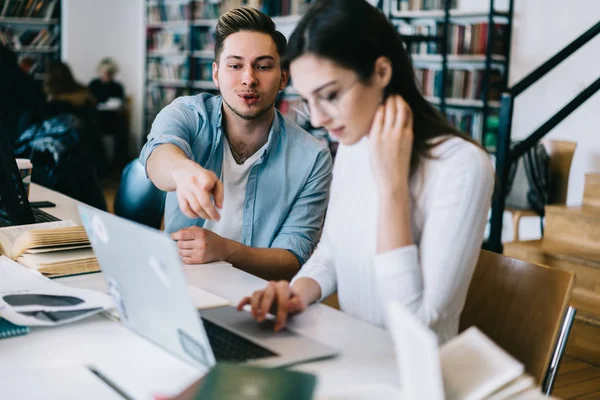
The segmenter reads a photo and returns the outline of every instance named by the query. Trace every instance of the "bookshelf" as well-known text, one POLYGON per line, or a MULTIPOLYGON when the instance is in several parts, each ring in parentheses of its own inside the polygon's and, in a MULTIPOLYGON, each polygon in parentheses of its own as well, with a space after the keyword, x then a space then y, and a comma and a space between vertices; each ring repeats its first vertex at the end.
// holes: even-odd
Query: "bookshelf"
POLYGON ((208 92, 219 93, 212 80, 212 64, 214 56, 214 41, 215 27, 219 16, 233 7, 249 6, 259 9, 272 17, 279 30, 289 34, 310 2, 303 0, 146 0, 146 66, 145 77, 146 83, 144 113, 144 130, 147 134, 157 113, 176 98, 180 96, 208 92))
POLYGON ((0 43, 12 49, 17 55, 21 68, 30 74, 37 80, 42 81, 45 75, 46 61, 50 59, 59 61, 61 50, 60 46, 61 40, 61 19, 60 0, 0 0, 0 43))
POLYGON ((403 35, 425 98, 445 113, 450 122, 479 141, 490 151, 494 152, 497 135, 499 103, 501 93, 506 89, 510 56, 510 44, 513 9, 513 0, 509 0, 508 11, 495 10, 494 0, 485 1, 485 9, 481 11, 459 10, 456 0, 382 0, 378 6, 403 35))

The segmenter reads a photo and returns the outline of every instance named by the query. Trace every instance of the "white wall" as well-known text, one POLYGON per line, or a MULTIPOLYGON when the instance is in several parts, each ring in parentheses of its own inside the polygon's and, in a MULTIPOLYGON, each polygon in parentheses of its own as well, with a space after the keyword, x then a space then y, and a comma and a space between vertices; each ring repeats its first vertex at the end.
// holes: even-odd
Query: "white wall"
MULTIPOLYGON (((509 81, 509 86, 517 82, 597 22, 600 17, 600 0, 575 0, 567 3, 563 0, 514 0, 514 12, 509 81)), ((527 91, 516 99, 513 121, 513 139, 525 138, 563 106, 600 76, 600 37, 596 37, 527 91)), ((600 172, 600 92, 596 94, 554 129, 547 137, 575 141, 578 145, 572 165, 569 182, 568 205, 581 205, 585 172, 600 172)), ((526 218, 520 224, 521 239, 531 239, 540 237, 539 218, 526 218)), ((488 0, 459 0, 459 8, 480 10, 488 4, 488 0)), ((505 217, 503 240, 512 240, 512 222, 508 215, 505 217)), ((508 0, 495 1, 499 9, 506 9, 508 0)))
POLYGON ((120 72, 116 79, 124 85, 127 95, 132 96, 132 119, 130 128, 135 142, 129 149, 138 152, 142 132, 142 109, 144 77, 145 32, 144 23, 144 0, 62 0, 62 57, 72 69, 77 80, 87 84, 96 75, 95 70, 98 63, 103 57, 111 56, 119 64, 120 72))

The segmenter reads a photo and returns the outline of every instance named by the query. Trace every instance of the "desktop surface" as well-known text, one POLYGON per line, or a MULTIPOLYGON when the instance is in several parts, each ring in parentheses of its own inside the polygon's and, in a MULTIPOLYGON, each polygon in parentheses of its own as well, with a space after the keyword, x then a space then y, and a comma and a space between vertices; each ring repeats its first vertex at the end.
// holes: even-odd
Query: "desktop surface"
MULTIPOLYGON (((190 385, 201 376, 195 368, 129 330, 108 316, 99 315, 71 324, 50 328, 34 328, 29 335, 0 340, 0 375, 16 368, 51 368, 72 365, 93 365, 132 398, 150 399, 157 394, 176 394, 190 385)), ((289 319, 290 328, 298 333, 340 350, 340 354, 337 358, 296 365, 293 369, 315 374, 318 378, 316 393, 317 398, 335 397, 348 392, 352 385, 358 387, 388 386, 398 387, 399 383, 392 342, 389 336, 384 330, 349 316, 325 305, 312 305, 306 312, 289 319)), ((184 267, 187 284, 209 291, 236 305, 244 296, 264 287, 265 281, 235 268, 224 262, 184 267)), ((80 222, 75 201, 65 196, 33 184, 31 196, 33 201, 52 201, 58 206, 47 211, 64 220, 69 219, 80 222)), ((104 280, 101 272, 58 279, 57 281, 71 286, 103 290, 104 280)))

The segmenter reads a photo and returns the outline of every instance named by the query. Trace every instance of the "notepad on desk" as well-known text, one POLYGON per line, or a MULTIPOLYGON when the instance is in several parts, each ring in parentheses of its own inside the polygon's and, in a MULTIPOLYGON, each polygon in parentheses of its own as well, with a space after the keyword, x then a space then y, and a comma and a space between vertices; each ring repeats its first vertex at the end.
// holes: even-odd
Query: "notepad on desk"
POLYGON ((476 328, 472 327, 468 329, 442 346, 440 350, 441 365, 445 391, 447 399, 506 399, 534 387, 535 383, 533 378, 525 373, 524 366, 476 328))
POLYGON ((56 221, 44 223, 0 228, 0 253, 31 269, 36 270, 48 276, 57 276, 88 272, 98 271, 99 267, 86 233, 82 226, 78 226, 72 221, 56 221))

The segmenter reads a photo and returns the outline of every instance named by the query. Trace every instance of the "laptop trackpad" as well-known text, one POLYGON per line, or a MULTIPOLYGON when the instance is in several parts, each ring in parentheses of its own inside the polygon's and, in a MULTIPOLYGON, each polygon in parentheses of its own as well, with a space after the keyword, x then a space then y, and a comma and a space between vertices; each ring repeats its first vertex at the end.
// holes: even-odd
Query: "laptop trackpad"
POLYGON ((299 335, 285 328, 278 332, 274 331, 275 320, 268 319, 260 323, 256 321, 248 311, 238 311, 235 307, 228 306, 201 310, 200 315, 204 318, 212 322, 227 328, 243 336, 253 339, 263 341, 276 338, 280 340, 286 338, 286 339, 297 338, 299 335))

